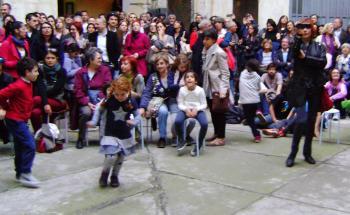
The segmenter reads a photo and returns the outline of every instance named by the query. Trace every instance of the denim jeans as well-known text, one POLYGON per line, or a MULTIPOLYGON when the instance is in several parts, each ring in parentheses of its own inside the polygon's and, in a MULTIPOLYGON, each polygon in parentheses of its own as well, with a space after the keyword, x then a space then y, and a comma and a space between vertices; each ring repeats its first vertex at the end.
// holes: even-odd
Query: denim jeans
MULTIPOLYGON (((179 138, 179 142, 183 142, 185 139, 185 131, 184 133, 185 120, 189 117, 187 117, 185 112, 183 111, 179 111, 177 114, 175 121, 175 126, 177 134, 179 138)), ((196 118, 200 125, 199 137, 198 138, 199 143, 199 147, 201 147, 203 143, 203 141, 207 132, 208 124, 207 118, 206 117, 205 112, 201 111, 199 111, 196 117, 194 118, 196 118)))
POLYGON ((166 138, 167 126, 167 120, 169 111, 167 106, 168 105, 164 104, 160 106, 158 113, 158 118, 159 134, 160 138, 166 138))
POLYGON ((16 175, 18 176, 22 173, 31 173, 31 171, 33 163, 35 157, 35 153, 36 147, 34 138, 32 134, 29 130, 29 128, 26 122, 22 121, 16 121, 8 119, 6 119, 6 124, 8 128, 8 129, 14 137, 15 159, 14 164, 15 162, 15 167, 16 175))
POLYGON ((262 112, 264 116, 269 114, 270 113, 269 108, 269 104, 267 100, 265 95, 263 94, 260 95, 261 103, 261 112, 262 112))

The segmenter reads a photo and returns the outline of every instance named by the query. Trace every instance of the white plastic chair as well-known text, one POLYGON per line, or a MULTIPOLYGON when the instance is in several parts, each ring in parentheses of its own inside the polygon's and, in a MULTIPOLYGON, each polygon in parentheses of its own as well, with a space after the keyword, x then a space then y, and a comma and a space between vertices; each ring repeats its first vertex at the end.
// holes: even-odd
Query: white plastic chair
MULTIPOLYGON (((196 157, 199 157, 200 152, 199 149, 199 131, 196 137, 196 150, 197 152, 196 157)), ((186 127, 186 121, 188 120, 192 120, 191 118, 187 118, 185 121, 183 131, 184 131, 183 133, 185 137, 186 135, 186 131, 185 133, 186 127)), ((201 147, 202 149, 200 150, 204 150, 205 144, 206 146, 205 142, 205 138, 203 141, 202 147, 201 147)), ((178 144, 178 140, 179 140, 177 136, 176 140, 177 146, 178 144)), ((197 120, 195 120, 196 125, 197 124, 197 120)))
MULTIPOLYGON (((340 132, 340 119, 339 121, 340 115, 340 111, 336 109, 333 108, 329 110, 322 113, 321 118, 321 126, 320 133, 319 144, 322 144, 323 130, 323 125, 325 117, 328 117, 330 115, 336 115, 338 117, 337 124, 337 144, 341 143, 340 142, 340 136, 339 138, 340 132)), ((329 133, 329 139, 331 139, 332 127, 332 122, 335 120, 330 119, 329 122, 329 129, 328 127, 329 133)))

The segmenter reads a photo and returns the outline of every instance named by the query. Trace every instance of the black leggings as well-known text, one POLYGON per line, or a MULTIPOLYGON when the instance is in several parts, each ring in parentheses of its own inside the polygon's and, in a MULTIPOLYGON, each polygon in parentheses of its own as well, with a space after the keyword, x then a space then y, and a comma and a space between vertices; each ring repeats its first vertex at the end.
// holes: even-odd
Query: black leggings
POLYGON ((221 113, 213 112, 212 109, 212 99, 207 99, 208 104, 210 109, 212 121, 214 128, 214 133, 217 138, 225 138, 226 121, 225 114, 226 113, 221 113))
POLYGON ((321 104, 321 96, 322 88, 319 88, 310 90, 306 97, 307 107, 301 107, 307 113, 297 112, 295 125, 293 133, 293 138, 292 143, 291 152, 290 156, 295 158, 298 151, 299 143, 301 138, 305 133, 305 139, 303 151, 303 156, 311 156, 312 152, 312 141, 314 134, 315 123, 316 119, 317 113, 321 104))
POLYGON ((254 137, 260 136, 260 132, 257 130, 257 126, 254 119, 255 119, 256 113, 259 103, 254 103, 252 104, 244 104, 242 105, 245 117, 247 121, 247 123, 251 129, 252 133, 254 137))

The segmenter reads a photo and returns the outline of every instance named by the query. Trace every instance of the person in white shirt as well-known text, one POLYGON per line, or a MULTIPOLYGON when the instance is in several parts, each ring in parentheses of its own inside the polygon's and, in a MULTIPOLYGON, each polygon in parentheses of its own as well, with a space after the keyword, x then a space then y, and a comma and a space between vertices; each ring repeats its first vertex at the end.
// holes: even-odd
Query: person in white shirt
POLYGON ((239 81, 239 90, 240 94, 239 103, 242 106, 247 123, 251 129, 252 133, 254 137, 254 141, 257 143, 261 142, 261 135, 256 126, 254 122, 254 117, 255 119, 257 109, 260 102, 261 83, 261 79, 257 72, 255 72, 259 70, 259 62, 255 59, 249 59, 246 64, 246 69, 242 71, 239 81))
MULTIPOLYGON (((206 135, 208 126, 208 122, 204 111, 207 107, 206 95, 204 89, 198 86, 197 87, 198 78, 197 74, 191 71, 185 74, 185 86, 181 87, 177 98, 178 106, 180 110, 177 114, 175 121, 175 126, 179 140, 177 149, 179 154, 180 155, 186 146, 184 135, 184 123, 187 118, 196 118, 200 125, 199 138, 198 136, 199 146, 199 152, 203 144, 203 141, 206 135)), ((197 155, 197 148, 195 147, 191 151, 191 155, 193 156, 197 155)))
POLYGON ((88 12, 84 10, 85 11, 81 11, 81 15, 83 23, 82 22, 83 29, 83 33, 87 33, 87 27, 89 23, 88 20, 89 22, 89 17, 88 12))

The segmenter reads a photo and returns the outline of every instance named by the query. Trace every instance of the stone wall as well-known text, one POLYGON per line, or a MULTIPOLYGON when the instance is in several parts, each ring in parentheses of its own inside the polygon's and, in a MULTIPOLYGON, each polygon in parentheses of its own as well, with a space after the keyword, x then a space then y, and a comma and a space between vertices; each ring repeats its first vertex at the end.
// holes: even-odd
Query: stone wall
POLYGON ((193 12, 195 13, 199 13, 206 18, 209 19, 211 16, 216 15, 223 17, 226 17, 227 14, 232 14, 233 10, 233 0, 192 0, 194 1, 193 6, 194 4, 193 12))
POLYGON ((31 12, 38 11, 43 12, 48 15, 52 15, 57 16, 58 14, 58 8, 57 1, 55 0, 6 0, 2 2, 5 2, 10 3, 12 7, 12 12, 10 13, 15 16, 17 20, 24 21, 25 21, 25 16, 26 14, 31 12))
POLYGON ((290 0, 259 0, 259 7, 258 11, 259 17, 259 28, 263 28, 266 27, 266 23, 267 19, 271 18, 275 20, 277 25, 279 18, 283 15, 285 15, 289 16, 289 14, 290 0))

